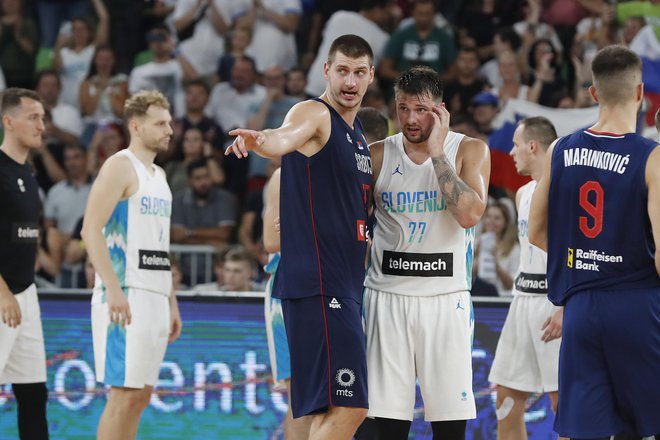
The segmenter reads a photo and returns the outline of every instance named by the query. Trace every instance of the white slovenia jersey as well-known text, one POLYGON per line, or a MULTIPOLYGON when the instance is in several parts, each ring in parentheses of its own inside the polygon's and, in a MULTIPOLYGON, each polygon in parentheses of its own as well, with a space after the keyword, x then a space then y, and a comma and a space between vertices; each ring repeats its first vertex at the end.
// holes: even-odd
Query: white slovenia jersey
MULTIPOLYGON (((131 288, 146 290, 168 296, 172 288, 169 253, 172 195, 163 170, 154 165, 150 173, 144 165, 130 150, 126 149, 115 154, 128 157, 138 178, 138 189, 134 194, 118 203, 103 230, 114 271, 118 278, 122 288, 131 288)), ((95 292, 100 295, 105 291, 104 286, 97 273, 95 292)))
POLYGON ((537 182, 533 180, 521 188, 518 212, 518 236, 520 247, 520 263, 517 275, 514 281, 513 294, 547 294, 547 279, 546 275, 547 267, 547 253, 537 247, 530 244, 528 236, 528 222, 532 195, 536 187, 537 182))
MULTIPOLYGON (((448 209, 444 199, 430 158, 421 164, 414 163, 404 151, 402 133, 385 138, 382 167, 374 188, 376 225, 374 229, 371 262, 364 285, 372 289, 410 296, 428 296, 470 290, 474 239, 475 233, 474 228, 463 229, 448 209)), ((454 168, 459 147, 464 135, 450 131, 444 145, 445 154, 454 168)))

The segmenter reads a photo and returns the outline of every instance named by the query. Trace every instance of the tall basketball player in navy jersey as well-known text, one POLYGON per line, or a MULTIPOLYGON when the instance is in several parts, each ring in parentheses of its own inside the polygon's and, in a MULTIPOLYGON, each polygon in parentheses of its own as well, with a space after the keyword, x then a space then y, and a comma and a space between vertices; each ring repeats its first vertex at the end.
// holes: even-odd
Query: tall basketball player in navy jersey
POLYGON ((373 54, 368 42, 356 35, 343 35, 332 43, 324 70, 327 86, 320 98, 299 103, 290 110, 280 129, 257 131, 239 129, 229 132, 237 138, 225 154, 232 152, 243 158, 250 149, 265 157, 282 156, 280 201, 281 257, 273 293, 281 297, 291 357, 291 390, 293 417, 315 414, 310 434, 311 439, 350 439, 366 415, 368 405, 365 339, 361 321, 362 287, 365 270, 367 205, 372 178, 370 153, 360 123, 356 116, 363 96, 374 77, 373 54))
POLYGON ((548 251, 548 268, 549 298, 555 305, 564 305, 563 339, 560 351, 558 412, 555 427, 559 434, 574 439, 606 439, 625 431, 647 436, 660 434, 660 258, 660 150, 657 143, 635 134, 637 112, 643 96, 640 58, 623 46, 610 46, 599 51, 592 63, 594 85, 590 89, 591 96, 599 103, 599 120, 594 126, 557 140, 547 156, 544 173, 533 196, 529 224, 529 242, 548 251))

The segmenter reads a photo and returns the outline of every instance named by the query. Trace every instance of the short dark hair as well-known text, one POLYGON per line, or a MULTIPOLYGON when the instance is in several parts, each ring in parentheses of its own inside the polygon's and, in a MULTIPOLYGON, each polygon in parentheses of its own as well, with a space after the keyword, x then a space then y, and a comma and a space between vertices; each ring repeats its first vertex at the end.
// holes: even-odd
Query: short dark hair
POLYGON ((367 56, 369 60, 369 64, 373 66, 374 55, 371 47, 368 42, 361 37, 351 34, 346 34, 335 39, 332 43, 328 53, 327 62, 329 66, 333 63, 336 53, 339 52, 350 58, 355 59, 365 56, 367 56))
POLYGON ((224 262, 232 261, 233 262, 246 262, 252 268, 252 259, 250 255, 244 247, 240 245, 231 246, 227 251, 224 256, 224 262))
POLYGON ((430 96, 434 99, 442 100, 443 94, 443 86, 440 74, 430 67, 422 66, 416 66, 407 70, 398 76, 394 84, 395 94, 401 92, 412 95, 421 96, 430 96))
POLYGON ((524 141, 527 142, 534 140, 538 142, 545 151, 557 138, 556 129, 550 120, 541 116, 537 116, 535 117, 531 117, 521 120, 519 124, 523 126, 522 136, 524 141))
POLYGON ((186 81, 184 85, 186 92, 191 87, 196 86, 200 87, 204 89, 207 95, 210 95, 211 89, 206 81, 205 81, 201 79, 191 79, 193 80, 186 81))
POLYGON ((660 131, 660 109, 659 107, 655 114, 655 125, 657 130, 660 131))
POLYGON ((61 91, 61 81, 58 72, 53 69, 45 69, 40 71, 39 71, 35 78, 35 83, 34 81, 35 89, 39 86, 39 85, 42 79, 47 76, 54 76, 57 80, 58 86, 61 91))
POLYGON ((195 160, 188 164, 187 169, 186 167, 188 177, 191 177, 193 173, 196 169, 202 168, 206 168, 208 169, 207 159, 205 158, 201 158, 195 160))
POLYGON ((413 2, 412 9, 413 9, 418 5, 426 4, 430 4, 432 5, 434 10, 437 10, 437 8, 436 4, 434 0, 413 0, 413 2))
POLYGON ((521 47, 522 41, 519 34, 511 27, 503 27, 496 30, 495 35, 499 36, 502 41, 508 43, 511 47, 513 51, 517 51, 521 47))
POLYGON ((240 61, 244 61, 248 62, 251 66, 254 74, 258 73, 257 72, 256 63, 254 59, 251 57, 246 55, 242 55, 244 56, 237 57, 234 62, 235 65, 240 59, 240 61))
POLYGON ((358 111, 357 116, 362 124, 363 132, 368 143, 370 143, 387 138, 388 131, 388 119, 380 112, 372 107, 363 107, 358 111))
POLYGON ((13 87, 7 89, 2 92, 0 115, 4 116, 6 114, 21 106, 21 99, 24 98, 33 100, 43 104, 43 100, 35 91, 22 88, 17 88, 13 87))
POLYGON ((640 57, 634 52, 622 45, 611 45, 599 50, 592 62, 592 67, 593 81, 600 101, 609 104, 618 104, 632 99, 634 92, 634 88, 641 82, 642 76, 642 63, 640 57))

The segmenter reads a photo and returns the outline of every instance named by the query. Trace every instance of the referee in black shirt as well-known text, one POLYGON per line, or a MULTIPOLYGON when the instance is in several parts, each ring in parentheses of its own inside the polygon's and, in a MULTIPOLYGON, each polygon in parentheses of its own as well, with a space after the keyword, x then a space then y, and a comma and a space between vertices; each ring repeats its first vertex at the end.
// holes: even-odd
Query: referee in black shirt
POLYGON ((38 193, 38 185, 26 160, 30 150, 41 148, 45 114, 42 99, 34 92, 26 89, 8 88, 2 94, 0 113, 4 130, 4 140, 0 148, 0 375, 0 384, 11 383, 17 401, 19 434, 21 439, 39 440, 48 439, 48 427, 46 417, 46 407, 47 399, 45 350, 39 305, 34 280, 41 205, 38 193))

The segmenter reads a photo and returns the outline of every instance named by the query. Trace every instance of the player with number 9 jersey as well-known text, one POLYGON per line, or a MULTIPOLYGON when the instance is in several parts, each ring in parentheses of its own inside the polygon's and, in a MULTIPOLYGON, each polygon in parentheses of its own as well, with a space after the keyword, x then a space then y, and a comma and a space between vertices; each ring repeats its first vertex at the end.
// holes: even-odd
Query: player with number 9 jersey
POLYGON ((601 133, 590 130, 584 130, 558 140, 552 154, 548 225, 548 254, 560 257, 548 259, 549 298, 555 305, 563 305, 569 296, 580 291, 599 289, 612 290, 624 287, 630 289, 660 287, 660 280, 655 268, 654 255, 655 247, 647 207, 647 190, 644 176, 647 159, 657 143, 633 133, 623 134, 601 133))

